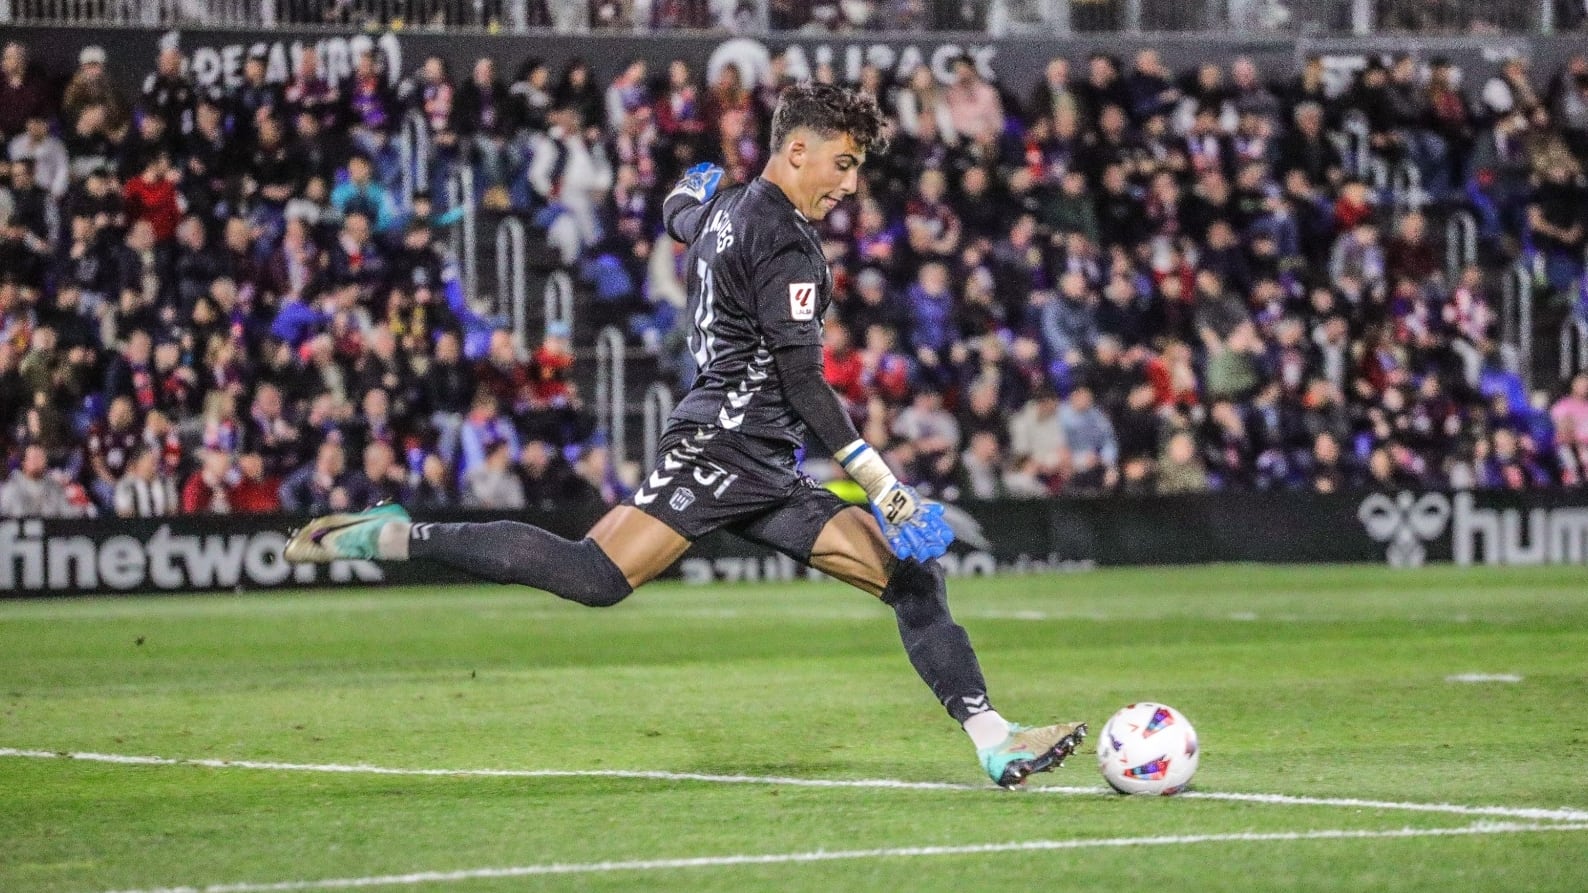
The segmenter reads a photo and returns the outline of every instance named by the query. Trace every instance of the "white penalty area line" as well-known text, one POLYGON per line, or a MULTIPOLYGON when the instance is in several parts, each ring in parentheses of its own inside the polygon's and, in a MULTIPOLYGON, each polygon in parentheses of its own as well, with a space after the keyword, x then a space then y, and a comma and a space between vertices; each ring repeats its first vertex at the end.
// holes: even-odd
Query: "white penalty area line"
POLYGON ((538 876, 807 863, 852 860, 977 855, 1005 853, 1204 844, 1413 838, 1588 831, 1588 824, 1478 823, 1467 827, 1431 829, 1406 828, 1385 830, 1328 830, 1032 841, 956 846, 913 847, 764 854, 742 854, 704 857, 580 863, 550 863, 534 865, 425 872, 395 875, 256 883, 249 882, 118 891, 122 893, 286 893, 290 891, 328 890, 396 886, 538 876))
MULTIPOLYGON (((55 759, 126 765, 163 766, 410 777, 565 778, 603 778, 837 789, 851 788, 938 791, 972 791, 985 793, 995 789, 988 785, 882 779, 836 779, 696 773, 647 770, 424 769, 385 767, 360 764, 308 764, 267 761, 171 758, 154 756, 0 748, 0 757, 55 759)), ((1588 823, 1588 809, 1482 806, 1232 792, 1186 791, 1177 797, 1187 799, 1294 806, 1311 806, 1404 811, 1478 817, 1588 823)), ((1112 794, 1108 788, 1098 787, 1032 785, 1026 789, 1029 793, 1093 796, 1112 794)))

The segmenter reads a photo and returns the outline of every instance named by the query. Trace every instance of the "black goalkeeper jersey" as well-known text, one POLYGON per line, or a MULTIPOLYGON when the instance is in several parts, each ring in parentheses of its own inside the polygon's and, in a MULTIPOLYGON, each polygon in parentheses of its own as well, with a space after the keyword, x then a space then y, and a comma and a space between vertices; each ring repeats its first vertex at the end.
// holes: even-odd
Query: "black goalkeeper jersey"
POLYGON ((831 276, 817 232, 777 186, 759 177, 747 185, 723 190, 705 204, 671 197, 664 208, 669 234, 689 246, 685 257, 690 321, 689 345, 700 371, 694 385, 675 408, 672 418, 800 445, 807 428, 786 398, 772 354, 784 347, 821 345, 821 321, 831 299, 831 276))

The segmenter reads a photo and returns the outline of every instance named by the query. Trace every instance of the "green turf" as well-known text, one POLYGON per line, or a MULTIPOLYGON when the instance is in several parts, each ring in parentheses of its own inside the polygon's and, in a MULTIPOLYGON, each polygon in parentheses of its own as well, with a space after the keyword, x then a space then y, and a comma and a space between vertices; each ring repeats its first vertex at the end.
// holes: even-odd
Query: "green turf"
MULTIPOLYGON (((615 610, 588 611, 524 589, 478 588, 0 602, 0 747, 176 757, 462 769, 631 769, 766 776, 984 783, 970 748, 907 667, 886 608, 833 584, 651 587, 615 610)), ((955 611, 975 639, 998 706, 1017 721, 1085 718, 1098 727, 1115 708, 1138 698, 1174 703, 1198 726, 1204 750, 1196 790, 1495 806, 1588 808, 1588 598, 1582 570, 1211 567, 953 582, 955 611), (1517 673, 1521 684, 1447 683, 1457 673, 1517 673)), ((0 891, 94 891, 294 881, 570 863, 1174 835, 1449 828, 1516 819, 1361 808, 986 790, 835 789, 634 779, 369 776, 0 757, 0 891)), ((1588 882, 1588 830, 1431 838, 1225 842, 764 865, 648 869, 428 884, 445 890, 868 890, 1187 889, 1583 891, 1588 882)), ((1038 783, 1090 787, 1100 784, 1090 753, 1038 783)))

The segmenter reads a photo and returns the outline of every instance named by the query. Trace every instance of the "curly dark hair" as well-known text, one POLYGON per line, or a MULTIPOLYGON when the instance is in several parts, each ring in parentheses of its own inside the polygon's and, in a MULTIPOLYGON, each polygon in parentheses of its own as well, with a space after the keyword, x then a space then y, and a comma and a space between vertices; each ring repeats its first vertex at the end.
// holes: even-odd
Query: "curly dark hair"
POLYGON ((880 153, 886 150, 887 140, 883 133, 884 117, 874 99, 869 95, 829 84, 810 82, 788 86, 781 91, 771 125, 771 145, 774 152, 781 147, 790 133, 799 127, 808 127, 828 139, 847 133, 861 152, 880 153))

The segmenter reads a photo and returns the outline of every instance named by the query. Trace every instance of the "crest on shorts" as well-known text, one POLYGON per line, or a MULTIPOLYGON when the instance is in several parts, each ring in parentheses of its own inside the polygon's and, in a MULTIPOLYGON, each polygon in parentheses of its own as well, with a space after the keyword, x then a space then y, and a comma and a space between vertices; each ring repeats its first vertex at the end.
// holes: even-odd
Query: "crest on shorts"
POLYGON ((789 294, 791 317, 798 321, 814 320, 816 308, 816 284, 812 282, 803 283, 790 283, 789 288, 789 294))
POLYGON ((680 487, 675 489, 669 500, 669 505, 674 511, 681 512, 685 511, 695 500, 695 496, 690 488, 680 487))

